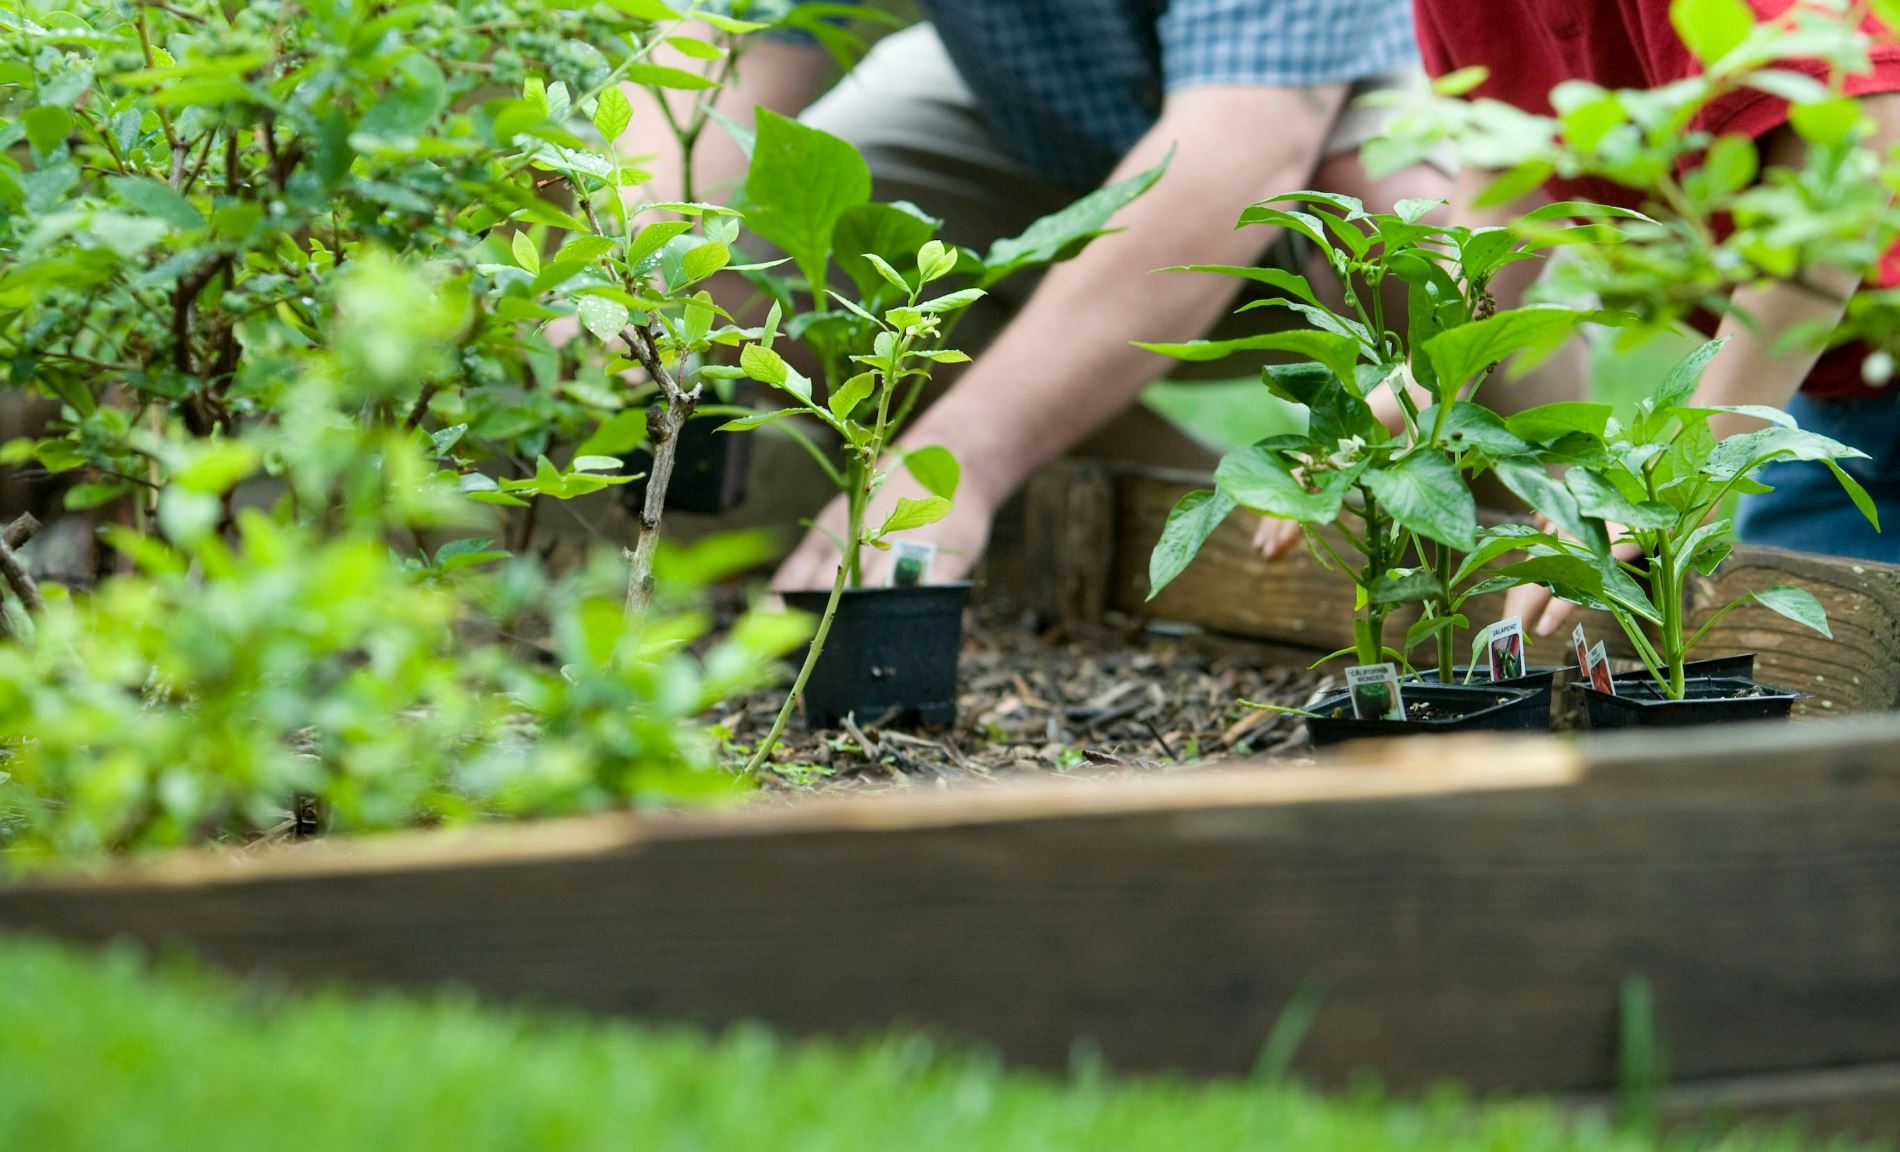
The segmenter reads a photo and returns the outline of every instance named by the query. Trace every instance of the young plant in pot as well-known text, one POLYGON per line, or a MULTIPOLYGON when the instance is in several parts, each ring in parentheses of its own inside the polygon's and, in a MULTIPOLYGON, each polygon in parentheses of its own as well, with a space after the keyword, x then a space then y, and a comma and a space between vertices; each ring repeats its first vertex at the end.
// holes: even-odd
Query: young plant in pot
POLYGON ((903 302, 875 313, 838 295, 869 333, 866 350, 849 358, 861 370, 845 380, 821 403, 813 397, 812 383, 774 349, 780 314, 775 304, 757 342, 744 348, 740 363, 748 378, 789 395, 797 405, 732 421, 724 429, 748 431, 796 414, 816 419, 842 440, 843 467, 825 466, 846 497, 849 514, 840 563, 830 591, 785 592, 789 606, 817 614, 820 621, 791 691, 749 768, 762 766, 802 697, 811 722, 829 727, 855 712, 870 715, 894 710, 939 724, 954 719, 957 658, 968 583, 923 585, 927 557, 899 557, 890 588, 864 588, 860 580, 863 547, 891 550, 895 534, 934 523, 948 513, 960 478, 957 460, 941 446, 897 450, 891 441, 935 364, 962 362, 967 356, 939 346, 946 318, 980 299, 981 290, 965 289, 926 299, 924 289, 954 272, 959 254, 933 239, 916 251, 914 276, 907 278, 879 256, 868 257, 883 276, 903 291, 903 302), (902 498, 880 524, 869 522, 868 507, 895 467, 902 466, 930 495, 920 499, 902 498), (835 637, 835 656, 821 660, 835 637))
POLYGON ((1876 508, 1867 493, 1837 462, 1866 455, 1824 436, 1801 430, 1784 411, 1760 406, 1697 406, 1690 400, 1704 369, 1723 341, 1707 342, 1674 367, 1657 393, 1641 402, 1627 425, 1585 405, 1555 405, 1525 413, 1518 425, 1523 432, 1539 421, 1549 454, 1572 464, 1561 483, 1547 476, 1536 506, 1566 532, 1531 543, 1528 558, 1503 570, 1502 577, 1546 586, 1562 598, 1611 612, 1642 661, 1647 678, 1615 682, 1611 691, 1580 684, 1592 727, 1669 726, 1788 716, 1797 694, 1742 675, 1696 675, 1688 656, 1716 623, 1750 601, 1831 638, 1825 610, 1810 592, 1789 584, 1753 591, 1717 609, 1692 633, 1686 618, 1688 583, 1694 574, 1712 575, 1733 547, 1732 522, 1720 513, 1729 496, 1766 490, 1752 477, 1771 461, 1811 461, 1832 471, 1855 506, 1878 528, 1876 508), (1576 538, 1571 525, 1581 525, 1597 542, 1610 525, 1642 551, 1634 561, 1576 538), (1718 440, 1708 421, 1716 413, 1734 413, 1768 421, 1767 427, 1718 440))
MULTIPOLYGON (((1421 729, 1547 726, 1549 674, 1527 677, 1543 693, 1526 705, 1500 684, 1474 697, 1470 671, 1455 665, 1455 630, 1469 623, 1460 612, 1478 570, 1515 546, 1506 539, 1481 538, 1468 478, 1506 464, 1541 471, 1540 447, 1510 432, 1499 417, 1470 399, 1501 360, 1559 344, 1588 314, 1548 305, 1494 313, 1487 285, 1501 267, 1534 256, 1543 239, 1520 240, 1509 229, 1440 227, 1422 222, 1438 201, 1404 201, 1389 213, 1370 213, 1350 197, 1302 191, 1248 208, 1240 223, 1280 226, 1301 234, 1324 254, 1337 279, 1344 309, 1328 308, 1303 277, 1270 269, 1194 266, 1178 270, 1221 273, 1265 284, 1283 294, 1244 305, 1284 307, 1306 318, 1311 329, 1142 347, 1197 362, 1245 351, 1289 353, 1303 360, 1267 368, 1263 378, 1271 394, 1307 409, 1307 430, 1263 441, 1226 456, 1216 474, 1216 490, 1192 493, 1175 508, 1151 559, 1151 596, 1179 574, 1222 520, 1237 507, 1298 522, 1318 562, 1350 575, 1358 589, 1355 647, 1334 655, 1354 655, 1362 668, 1405 661, 1413 647, 1435 641, 1437 686, 1417 682, 1399 691, 1437 713, 1421 729), (1424 614, 1395 649, 1385 635, 1386 618, 1406 602, 1424 605, 1424 614), (1403 284, 1406 316, 1388 318, 1383 287, 1403 284), (1396 431, 1380 422, 1369 399, 1390 398, 1396 431)), ((1355 711, 1342 696, 1308 723, 1317 741, 1359 732, 1358 724, 1389 732, 1390 720, 1369 718, 1364 698, 1355 711)))
POLYGON ((1103 187, 979 253, 934 238, 942 223, 909 204, 872 201, 870 171, 853 144, 761 108, 742 202, 749 230, 784 253, 793 276, 755 267, 746 274, 774 303, 765 324, 747 332, 739 368, 708 367, 706 379, 741 378, 794 400, 792 407, 740 415, 721 430, 741 431, 768 426, 793 436, 847 498, 848 524, 838 543, 843 557, 831 589, 787 591, 786 602, 820 615, 818 631, 783 709, 751 760, 763 765, 801 700, 811 724, 831 727, 846 717, 947 723, 954 720, 957 658, 968 583, 928 585, 925 548, 895 557, 894 587, 864 588, 859 560, 862 547, 893 549, 898 533, 927 526, 947 514, 959 480, 959 464, 944 447, 900 445, 897 438, 919 404, 934 367, 969 359, 943 345, 962 313, 996 284, 1016 274, 1070 258, 1106 229, 1112 215, 1160 179, 1166 164, 1103 187), (873 518, 873 500, 897 467, 905 470, 925 492, 873 518), (836 457, 823 444, 828 437, 839 443, 836 457))

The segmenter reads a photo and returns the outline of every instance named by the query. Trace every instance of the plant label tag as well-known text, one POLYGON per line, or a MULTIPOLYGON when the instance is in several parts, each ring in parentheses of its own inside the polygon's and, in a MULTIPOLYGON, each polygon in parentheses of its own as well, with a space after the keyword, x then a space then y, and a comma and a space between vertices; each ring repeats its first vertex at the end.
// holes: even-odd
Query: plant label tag
POLYGON ((929 571, 937 551, 937 545, 919 541, 897 541, 892 544, 893 553, 888 585, 895 588, 918 587, 927 584, 929 571))
POLYGON ((1609 695, 1617 695, 1609 667, 1605 642, 1599 640, 1589 651, 1589 676, 1592 686, 1596 691, 1609 695))
POLYGON ((1579 675, 1586 679, 1590 677, 1591 663, 1584 627, 1580 622, 1573 630, 1572 639, 1575 656, 1577 662, 1579 675))
POLYGON ((1486 630, 1490 675, 1493 682, 1513 680, 1525 675, 1524 638, 1521 617, 1514 616, 1494 622, 1486 630))
POLYGON ((1380 719, 1402 721, 1406 718, 1396 666, 1390 662, 1377 665, 1346 668, 1346 676, 1354 717, 1361 720, 1380 719))

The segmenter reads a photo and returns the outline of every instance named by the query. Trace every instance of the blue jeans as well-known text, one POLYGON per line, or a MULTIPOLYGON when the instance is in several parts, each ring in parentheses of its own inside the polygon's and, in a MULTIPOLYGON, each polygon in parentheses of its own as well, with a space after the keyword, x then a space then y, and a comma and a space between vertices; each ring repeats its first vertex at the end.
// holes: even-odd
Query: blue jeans
POLYGON ((1878 510, 1884 533, 1877 532, 1860 513, 1822 462, 1781 461, 1768 465, 1756 477, 1775 491, 1742 498, 1737 519, 1737 532, 1744 543, 1900 564, 1900 395, 1882 394, 1863 399, 1815 400, 1798 394, 1786 408, 1804 430, 1824 435, 1866 452, 1869 459, 1842 461, 1843 468, 1868 491, 1878 510))

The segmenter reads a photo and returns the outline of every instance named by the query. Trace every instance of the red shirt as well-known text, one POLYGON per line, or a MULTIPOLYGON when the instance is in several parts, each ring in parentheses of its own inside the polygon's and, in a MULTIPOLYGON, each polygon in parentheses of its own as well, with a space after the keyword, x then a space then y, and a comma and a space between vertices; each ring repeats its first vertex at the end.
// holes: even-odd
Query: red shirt
MULTIPOLYGON (((1423 64, 1434 77, 1477 64, 1491 73, 1472 95, 1499 100, 1538 115, 1551 115, 1548 92, 1563 80, 1584 80, 1609 88, 1651 88, 1695 74, 1700 66, 1669 23, 1669 0, 1413 0, 1423 64)), ((1707 107, 1695 126, 1715 134, 1738 133, 1757 138, 1787 122, 1787 102, 1751 88, 1726 95, 1707 107)), ((1866 348, 1857 344, 1825 353, 1803 387, 1810 396, 1866 395, 1860 367, 1866 348)), ((1900 91, 1900 46, 1887 43, 1871 48, 1872 72, 1845 78, 1848 95, 1900 91)), ((1558 199, 1586 199, 1641 209, 1641 194, 1601 179, 1552 180, 1546 189, 1558 199)), ((1880 287, 1900 286, 1899 247, 1884 257, 1872 277, 1880 287)), ((1792 0, 1748 0, 1760 20, 1775 19, 1793 6, 1792 0)), ((1791 60, 1779 65, 1825 78, 1825 65, 1815 60, 1791 60)), ((1867 29, 1877 35, 1884 30, 1870 21, 1867 29)))

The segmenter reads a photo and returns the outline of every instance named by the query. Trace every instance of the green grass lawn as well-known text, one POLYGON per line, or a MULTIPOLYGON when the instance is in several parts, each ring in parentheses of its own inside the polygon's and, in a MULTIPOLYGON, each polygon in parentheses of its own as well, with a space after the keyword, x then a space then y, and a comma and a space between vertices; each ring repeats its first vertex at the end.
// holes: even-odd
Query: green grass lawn
MULTIPOLYGON (((1527 1104, 1475 1107, 1444 1091, 1417 1105, 1386 1102, 1369 1090, 1339 1099, 1244 1082, 1204 1085, 1085 1076, 1067 1081, 1002 1071, 990 1060, 940 1052, 917 1038, 851 1046, 779 1043, 753 1029, 710 1040, 696 1034, 506 1012, 451 999, 283 995, 170 964, 155 975, 128 953, 100 959, 17 939, 0 944, 0 1148, 22 1152, 258 1152, 275 1149, 477 1150, 692 1149, 1090 1150, 1257 1149, 1279 1152, 1612 1152, 1695 1148, 1787 1152, 1816 1147, 1780 1133, 1708 1143, 1658 1142, 1527 1104)), ((795 965, 772 978, 797 979, 795 965)))

